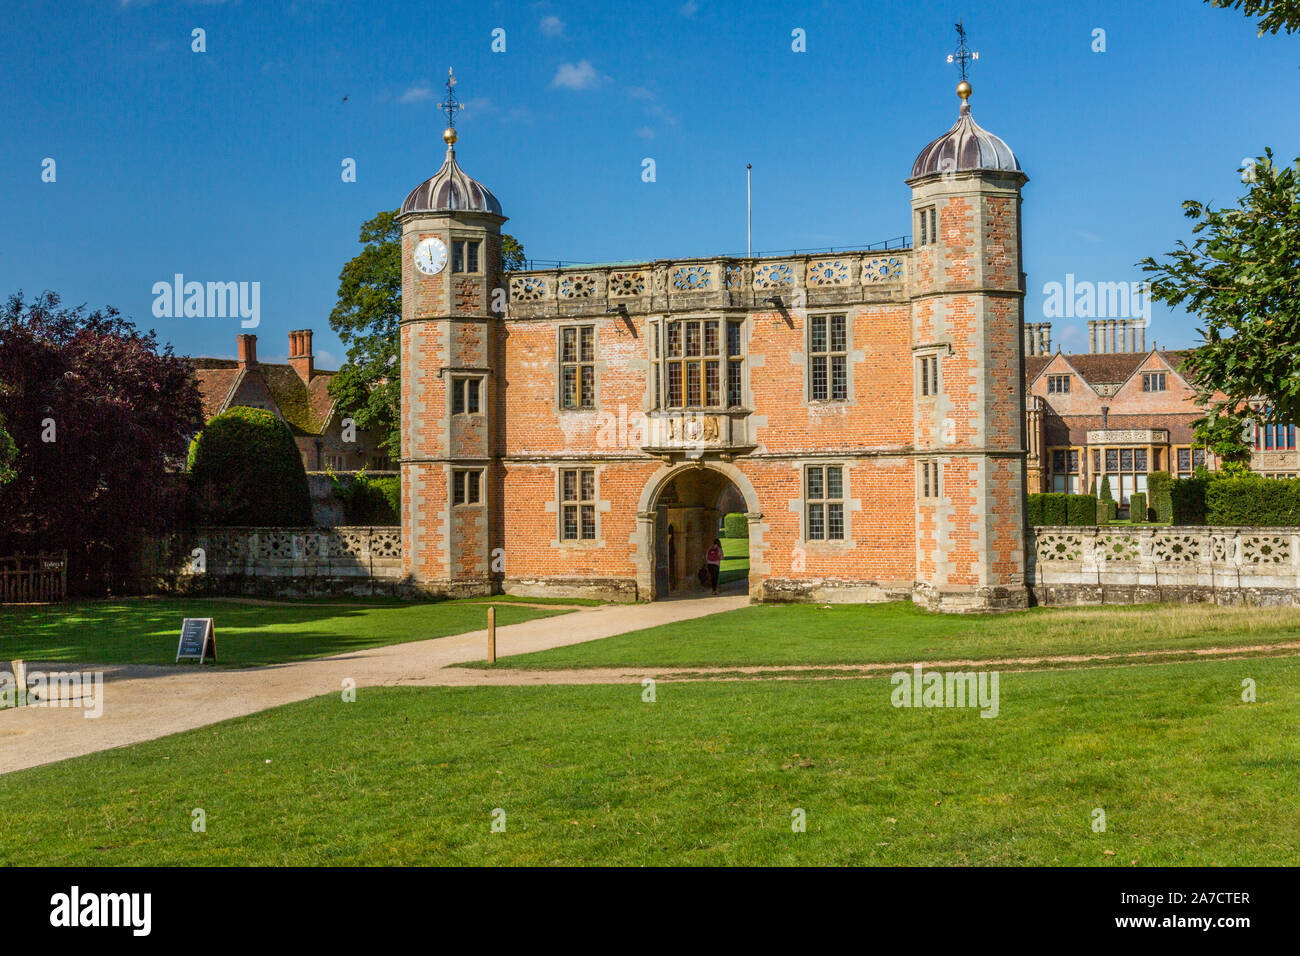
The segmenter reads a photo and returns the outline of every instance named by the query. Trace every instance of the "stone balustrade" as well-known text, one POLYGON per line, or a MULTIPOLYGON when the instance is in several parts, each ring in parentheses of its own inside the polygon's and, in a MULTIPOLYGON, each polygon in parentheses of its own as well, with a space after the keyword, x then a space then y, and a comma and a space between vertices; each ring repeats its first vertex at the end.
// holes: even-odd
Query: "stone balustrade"
POLYGON ((1176 527, 1049 527, 1032 528, 1028 544, 1028 583, 1040 605, 1127 604, 1168 601, 1263 605, 1300 605, 1300 528, 1176 527))
POLYGON ((342 527, 330 528, 201 528, 182 541, 178 535, 152 540, 142 573, 147 589, 202 593, 248 594, 262 596, 296 596, 342 594, 401 594, 401 535, 399 527, 342 527))
POLYGON ((784 308, 799 308, 893 299, 905 295, 906 269, 910 248, 766 258, 728 258, 665 260, 630 265, 580 266, 507 273, 508 318, 541 318, 551 316, 601 315, 624 306, 629 313, 688 311, 721 307, 757 309, 777 307, 768 300, 777 299, 784 308))

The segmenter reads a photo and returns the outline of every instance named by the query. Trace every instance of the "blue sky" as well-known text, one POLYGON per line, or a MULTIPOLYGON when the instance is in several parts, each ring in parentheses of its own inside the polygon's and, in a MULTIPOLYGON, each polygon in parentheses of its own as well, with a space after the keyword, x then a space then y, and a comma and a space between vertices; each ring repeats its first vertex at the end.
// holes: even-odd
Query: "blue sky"
MULTIPOLYGON (((1294 106, 1300 37, 1260 37, 1246 17, 1192 0, 1133 2, 683 3, 540 2, 218 2, 84 0, 9 4, 0 43, 0 115, 6 134, 0 157, 0 292, 57 290, 68 303, 111 304, 188 355, 233 356, 238 319, 155 319, 152 284, 172 278, 261 282, 260 358, 283 359, 289 329, 314 327, 318 365, 335 368, 345 353, 327 325, 341 265, 357 251, 358 225, 379 210, 392 207, 442 163, 442 82, 453 65, 467 109, 459 119, 461 166, 495 191, 530 257, 596 261, 744 252, 746 162, 753 163, 755 251, 865 244, 910 232, 906 178, 916 153, 956 119, 953 21, 962 16, 980 58, 972 70, 974 116, 1012 146, 1031 180, 1024 190, 1026 319, 1041 320, 1046 281, 1138 281, 1137 260, 1189 236, 1180 203, 1189 197, 1229 204, 1241 193, 1239 163, 1270 145, 1285 161, 1300 152, 1300 118, 1294 106), (191 52, 191 29, 205 29, 207 53, 191 52), (342 182, 341 162, 356 159, 357 182, 342 182), (44 158, 56 160, 56 182, 40 181, 44 158), (642 182, 642 160, 655 159, 657 182, 642 182), (490 50, 495 28, 506 30, 506 52, 490 50), (790 49, 795 28, 806 31, 806 53, 790 49), (1105 29, 1106 52, 1091 52, 1095 28, 1105 29)), ((1148 342, 1182 347, 1196 343, 1194 319, 1155 307, 1148 342)), ((1056 319, 1053 338, 1068 350, 1086 350, 1084 323, 1056 319)))

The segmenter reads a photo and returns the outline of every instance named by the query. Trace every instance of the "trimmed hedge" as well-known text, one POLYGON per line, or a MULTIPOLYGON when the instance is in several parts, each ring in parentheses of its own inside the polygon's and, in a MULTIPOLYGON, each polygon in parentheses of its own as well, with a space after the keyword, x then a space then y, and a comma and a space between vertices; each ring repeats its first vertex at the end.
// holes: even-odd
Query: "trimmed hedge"
POLYGON ((1096 498, 1090 495, 1082 494, 1069 494, 1067 498, 1067 516, 1069 525, 1094 525, 1096 518, 1096 498))
POLYGON ((1055 493, 1037 493, 1028 495, 1026 511, 1026 523, 1031 526, 1057 526, 1070 525, 1089 526, 1097 523, 1098 509, 1097 499, 1090 495, 1055 493))
POLYGON ((188 458, 192 511, 198 523, 220 526, 304 527, 314 525, 308 482, 302 459, 288 425, 269 411, 240 406, 214 417, 191 443, 188 458))
POLYGON ((741 513, 730 513, 725 515, 723 525, 724 537, 746 539, 748 538, 748 521, 745 515, 741 513))
POLYGON ((1154 520, 1161 523, 1172 523, 1172 510, 1171 487, 1174 480, 1169 472, 1157 471, 1149 474, 1147 480, 1148 489, 1149 507, 1154 513, 1154 520))
POLYGON ((1206 482, 1204 495, 1206 523, 1214 525, 1241 526, 1300 526, 1300 479, 1272 479, 1259 476, 1232 478, 1215 478, 1206 482))
POLYGON ((1112 498, 1104 500, 1109 513, 1109 521, 1116 521, 1118 518, 1118 502, 1112 498))
POLYGON ((1170 483, 1171 518, 1173 525, 1206 525, 1206 489, 1210 479, 1195 477, 1176 480, 1170 483))
POLYGON ((345 520, 348 525, 394 525, 400 523, 400 478, 396 476, 373 478, 358 474, 343 476, 333 476, 335 496, 342 500, 345 520))
POLYGON ((1147 495, 1143 492, 1134 492, 1130 497, 1129 514, 1130 512, 1130 520, 1134 522, 1147 522, 1148 516, 1147 495))

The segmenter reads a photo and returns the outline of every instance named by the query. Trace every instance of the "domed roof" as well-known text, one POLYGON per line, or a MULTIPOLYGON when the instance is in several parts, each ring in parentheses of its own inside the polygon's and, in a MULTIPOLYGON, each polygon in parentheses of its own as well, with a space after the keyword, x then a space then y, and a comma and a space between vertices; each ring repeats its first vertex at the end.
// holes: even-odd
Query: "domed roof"
POLYGON ((909 179, 939 173, 981 170, 1008 171, 1021 171, 1018 161, 1010 148, 1003 140, 979 126, 972 118, 968 101, 969 87, 967 85, 958 120, 948 132, 928 144, 916 158, 909 179))
POLYGON ((449 137, 448 148, 444 164, 435 175, 412 190, 403 202, 400 213, 455 211, 467 211, 488 213, 503 216, 501 204, 489 189, 466 174, 455 161, 454 134, 449 137))

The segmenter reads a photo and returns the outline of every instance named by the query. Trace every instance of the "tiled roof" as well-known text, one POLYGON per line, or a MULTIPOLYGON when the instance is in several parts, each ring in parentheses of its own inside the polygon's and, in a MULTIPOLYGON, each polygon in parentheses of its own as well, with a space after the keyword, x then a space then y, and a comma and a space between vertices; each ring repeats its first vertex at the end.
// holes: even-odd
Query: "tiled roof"
POLYGON ((198 382, 205 421, 209 420, 221 411, 239 375, 238 367, 233 363, 227 368, 198 367, 192 359, 191 364, 195 369, 195 376, 198 382))
MULTIPOLYGON (((1092 386, 1124 383, 1148 357, 1149 352, 1126 352, 1122 353, 1060 353, 1065 360, 1092 386)), ((1032 383, 1049 363, 1056 357, 1056 353, 1049 355, 1025 356, 1026 386, 1032 383)), ((1181 368, 1191 350, 1159 350, 1158 354, 1173 368, 1181 373, 1181 368)))
MULTIPOLYGON (((317 435, 322 433, 333 403, 328 391, 329 382, 336 373, 332 371, 315 370, 310 385, 305 384, 292 365, 259 363, 248 370, 249 375, 260 375, 283 417, 296 434, 317 435)), ((231 389, 239 374, 238 362, 230 359, 190 358, 190 364, 195 370, 203 402, 205 420, 209 420, 217 414, 230 396, 231 389)))

